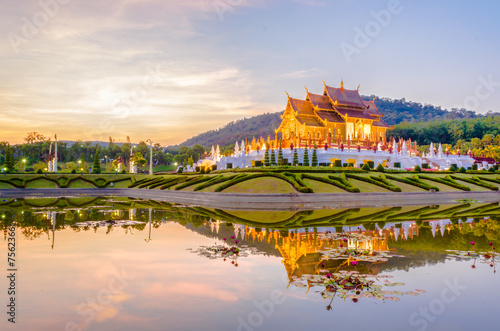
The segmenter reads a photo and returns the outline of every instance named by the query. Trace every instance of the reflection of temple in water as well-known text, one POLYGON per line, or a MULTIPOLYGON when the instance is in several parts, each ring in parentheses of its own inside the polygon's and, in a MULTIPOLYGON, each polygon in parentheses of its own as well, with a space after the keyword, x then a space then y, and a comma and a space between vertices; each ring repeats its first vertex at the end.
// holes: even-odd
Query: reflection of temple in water
MULTIPOLYGON (((261 229, 237 224, 233 224, 235 237, 249 244, 253 243, 257 244, 261 243, 274 244, 283 259, 282 260, 290 280, 294 276, 300 277, 305 274, 318 274, 321 269, 326 269, 330 272, 337 272, 341 269, 348 270, 353 268, 346 263, 347 259, 329 260, 323 258, 322 251, 340 247, 341 241, 328 239, 325 235, 326 231, 336 231, 332 228, 325 228, 313 229, 313 233, 307 229, 283 231, 261 229)), ((419 228, 415 222, 406 222, 394 225, 387 225, 382 229, 377 226, 375 230, 365 230, 361 228, 353 228, 345 227, 341 230, 345 233, 358 233, 371 238, 361 242, 351 239, 346 242, 342 242, 343 247, 379 251, 390 251, 389 241, 410 240, 419 236, 419 228)), ((383 262, 359 262, 357 269, 360 273, 371 274, 378 274, 383 262)), ((204 225, 210 227, 212 233, 219 233, 222 222, 209 220, 204 225)))

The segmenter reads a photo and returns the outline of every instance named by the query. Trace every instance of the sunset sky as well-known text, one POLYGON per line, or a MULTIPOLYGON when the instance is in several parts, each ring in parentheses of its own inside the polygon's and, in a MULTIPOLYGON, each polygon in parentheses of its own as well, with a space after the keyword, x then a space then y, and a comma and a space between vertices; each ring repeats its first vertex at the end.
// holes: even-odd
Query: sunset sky
POLYGON ((329 0, 104 0, 7 0, 2 2, 0 13, 0 141, 22 142, 27 132, 37 131, 48 136, 57 133, 62 140, 108 140, 109 135, 121 142, 129 135, 134 142, 149 139, 167 145, 176 144, 199 133, 218 128, 231 121, 264 113, 282 111, 286 104, 285 89, 292 97, 305 98, 304 84, 311 92, 322 93, 323 81, 332 86, 338 86, 342 77, 347 88, 360 88, 361 94, 410 100, 449 108, 463 107, 485 113, 489 110, 500 111, 499 20, 500 5, 499 1, 427 0, 329 0))

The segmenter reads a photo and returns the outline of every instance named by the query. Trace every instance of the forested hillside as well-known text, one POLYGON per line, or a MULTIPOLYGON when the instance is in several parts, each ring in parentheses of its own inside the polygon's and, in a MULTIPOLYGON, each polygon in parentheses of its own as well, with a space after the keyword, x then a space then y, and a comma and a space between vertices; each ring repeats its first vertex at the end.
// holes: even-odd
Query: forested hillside
MULTIPOLYGON (((189 139, 177 146, 171 146, 171 148, 177 148, 181 146, 192 146, 196 144, 209 148, 213 145, 220 145, 221 147, 234 145, 235 141, 240 141, 246 138, 251 140, 253 136, 258 137, 274 136, 274 130, 278 127, 281 122, 280 116, 282 112, 264 114, 232 122, 221 128, 205 132, 189 139)), ((380 112, 384 114, 383 120, 390 125, 395 125, 406 122, 410 123, 436 121, 456 119, 468 119, 482 117, 474 112, 463 109, 452 109, 451 111, 430 105, 407 101, 404 99, 376 98, 375 103, 380 112)), ((376 96, 363 96, 363 100, 372 100, 376 96)), ((397 132, 405 137, 407 137, 402 128, 397 132)), ((423 139, 415 133, 411 133, 413 138, 418 136, 417 140, 423 139)), ((447 132, 438 132, 442 135, 447 135, 448 130, 444 130, 447 132)), ((412 126, 408 126, 416 129, 418 125, 412 126)), ((470 128, 463 131, 470 132, 470 128)))

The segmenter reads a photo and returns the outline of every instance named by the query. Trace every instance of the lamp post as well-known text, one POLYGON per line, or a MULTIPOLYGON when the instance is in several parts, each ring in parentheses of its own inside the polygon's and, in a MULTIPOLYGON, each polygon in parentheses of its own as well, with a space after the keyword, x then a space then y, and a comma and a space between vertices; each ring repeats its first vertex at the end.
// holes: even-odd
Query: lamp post
POLYGON ((81 176, 83 176, 83 167, 81 165, 82 161, 80 160, 77 162, 79 163, 79 167, 81 171, 81 176))
POLYGON ((27 160, 25 159, 22 160, 24 167, 23 173, 24 172, 26 172, 26 164, 27 160))
POLYGON ((149 139, 145 142, 148 142, 149 140, 150 146, 150 166, 149 175, 153 175, 153 168, 152 164, 153 156, 152 158, 153 153, 152 148, 152 141, 153 140, 149 139))
POLYGON ((151 231, 152 215, 152 208, 149 208, 149 236, 147 239, 145 237, 145 241, 148 242, 152 240, 151 237, 151 231))

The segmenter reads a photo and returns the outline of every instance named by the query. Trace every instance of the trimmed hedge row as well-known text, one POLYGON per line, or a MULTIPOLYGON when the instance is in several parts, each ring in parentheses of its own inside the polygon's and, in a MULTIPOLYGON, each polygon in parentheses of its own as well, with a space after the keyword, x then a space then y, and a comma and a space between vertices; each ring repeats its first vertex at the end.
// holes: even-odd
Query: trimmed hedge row
POLYGON ((210 180, 209 181, 197 186, 192 190, 197 191, 198 191, 210 186, 228 181, 233 179, 238 176, 242 176, 241 174, 239 175, 233 175, 224 177, 223 175, 219 175, 214 177, 210 180))
POLYGON ((192 178, 188 177, 179 177, 172 180, 167 183, 162 185, 160 188, 162 190, 166 189, 181 183, 185 181, 188 181, 192 178))
MULTIPOLYGON (((293 179, 292 183, 294 180, 297 184, 297 187, 295 187, 299 192, 304 193, 313 193, 313 192, 312 188, 307 185, 303 180, 302 176, 304 175, 302 174, 295 174, 289 173, 287 172, 282 174, 289 178, 293 178, 293 179)), ((293 183, 290 184, 294 185, 293 183)))
POLYGON ((439 188, 435 186, 430 185, 419 180, 417 175, 414 176, 418 178, 404 177, 398 177, 394 176, 386 175, 386 178, 404 183, 418 187, 428 191, 432 189, 432 190, 439 191, 439 188))
POLYGON ((465 191, 470 191, 470 187, 463 185, 459 183, 454 180, 448 175, 444 178, 440 178, 436 177, 437 178, 425 176, 420 175, 419 178, 437 182, 446 185, 465 191))
MULTIPOLYGON (((221 185, 215 188, 214 192, 220 192, 234 185, 244 181, 256 178, 263 177, 271 177, 278 178, 284 180, 290 184, 298 191, 302 193, 312 193, 312 190, 308 187, 303 187, 298 184, 296 180, 293 180, 289 177, 284 174, 276 173, 259 173, 255 174, 252 174, 239 177, 239 175, 231 180, 227 181, 221 185)), ((292 175, 294 179, 296 177, 292 175)))
MULTIPOLYGON (((369 177, 365 177, 349 174, 347 174, 346 177, 351 178, 362 181, 367 182, 371 184, 376 185, 380 187, 382 187, 394 192, 401 192, 401 188, 389 183, 390 184, 385 183, 382 179, 378 180, 373 179, 369 177)), ((387 181, 387 180, 388 179, 384 180, 387 181)))
POLYGON ((337 187, 351 193, 358 193, 361 191, 356 187, 355 187, 349 183, 349 182, 333 176, 329 176, 329 178, 319 177, 314 176, 305 174, 303 174, 302 177, 303 178, 314 180, 326 183, 337 187), (328 179, 332 177, 337 178, 335 179, 328 179), (344 181, 345 181, 346 184, 344 184, 344 181))
POLYGON ((166 178, 153 184, 148 187, 150 189, 155 189, 155 188, 166 184, 171 182, 172 181, 179 179, 177 178, 166 178))
POLYGON ((478 179, 491 182, 495 183, 500 184, 500 179, 499 177, 495 178, 489 178, 481 177, 477 177, 478 179))
POLYGON ((195 177, 191 180, 175 187, 175 190, 180 190, 187 187, 197 184, 205 182, 210 180, 214 177, 206 176, 198 176, 200 177, 195 177))
POLYGON ((71 183, 81 180, 95 186, 97 188, 106 188, 109 184, 132 179, 130 177, 126 177, 114 180, 109 181, 104 178, 100 177, 95 179, 90 179, 85 177, 77 176, 69 178, 65 176, 61 176, 56 178, 48 177, 41 175, 27 179, 23 179, 18 177, 11 178, 7 180, 5 179, 0 179, 0 183, 1 182, 8 184, 16 188, 26 188, 27 184, 33 182, 40 180, 48 181, 56 184, 60 188, 68 188, 71 183))
POLYGON ((370 179, 372 179, 386 185, 391 191, 396 192, 401 192, 401 188, 388 181, 385 175, 381 173, 380 177, 374 176, 370 176, 370 179))
POLYGON ((337 184, 342 184, 345 188, 348 191, 352 193, 358 193, 360 192, 359 188, 356 187, 349 182, 345 174, 346 173, 343 173, 338 177, 331 175, 330 174, 329 179, 331 179, 333 181, 340 182, 337 184))
POLYGON ((473 178, 465 178, 454 176, 452 176, 450 177, 456 180, 459 180, 472 184, 486 188, 492 190, 498 190, 498 187, 494 185, 482 181, 476 176, 471 177, 473 178))

